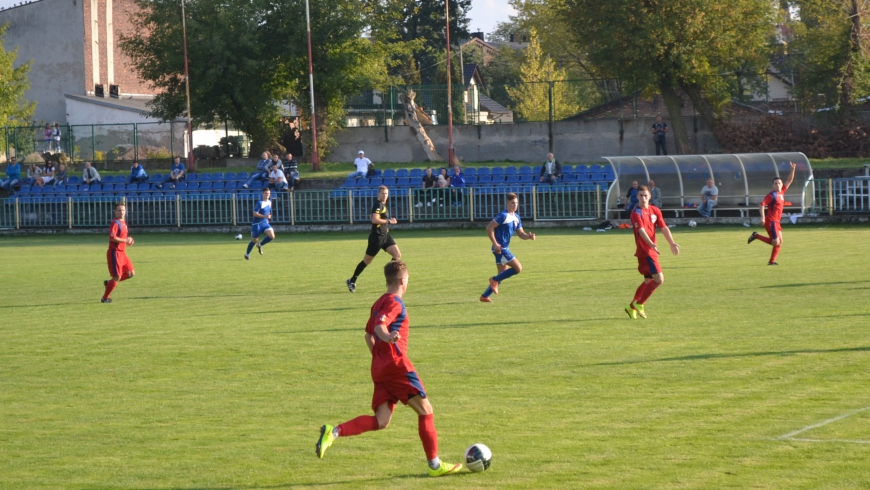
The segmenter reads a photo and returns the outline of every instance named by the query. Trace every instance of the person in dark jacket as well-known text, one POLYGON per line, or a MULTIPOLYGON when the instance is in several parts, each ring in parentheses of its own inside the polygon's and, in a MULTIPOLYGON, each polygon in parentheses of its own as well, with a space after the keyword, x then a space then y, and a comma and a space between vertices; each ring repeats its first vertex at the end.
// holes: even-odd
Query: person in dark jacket
POLYGON ((547 153, 547 161, 542 165, 540 177, 540 182, 546 182, 552 184, 556 184, 561 177, 561 166, 552 153, 547 153))

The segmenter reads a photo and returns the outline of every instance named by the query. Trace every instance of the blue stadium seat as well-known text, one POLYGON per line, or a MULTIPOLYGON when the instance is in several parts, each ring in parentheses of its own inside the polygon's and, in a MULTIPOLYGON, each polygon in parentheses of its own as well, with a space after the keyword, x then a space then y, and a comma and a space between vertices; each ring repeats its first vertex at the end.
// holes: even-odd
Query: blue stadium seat
POLYGON ((165 177, 161 174, 154 174, 150 176, 149 177, 149 182, 154 182, 159 183, 163 181, 165 177))
POLYGON ((197 173, 191 173, 187 175, 185 179, 189 181, 198 181, 199 179, 199 174, 197 173))
POLYGON ((223 177, 223 180, 227 181, 230 180, 236 180, 236 178, 237 178, 235 173, 229 172, 230 173, 225 173, 223 177))
POLYGON ((572 173, 575 171, 574 170, 573 166, 569 165, 563 165, 562 164, 561 169, 563 175, 567 173, 572 173))
POLYGON ((368 186, 368 182, 369 182, 367 178, 357 178, 353 184, 352 186, 355 188, 359 188, 368 186))
POLYGON ((592 172, 599 172, 603 171, 603 167, 601 165, 595 164, 589 166, 589 171, 592 172))
POLYGON ((396 170, 396 177, 409 177, 409 173, 408 169, 400 169, 396 170))
POLYGON ((355 183, 356 179, 352 177, 347 177, 345 181, 342 185, 342 187, 351 187, 355 183))
POLYGON ((520 177, 520 182, 525 183, 534 183, 538 182, 539 178, 537 176, 530 174, 522 174, 518 177, 520 177))
POLYGON ((346 199, 348 195, 348 191, 346 190, 342 190, 338 189, 340 190, 333 190, 330 194, 330 198, 342 198, 346 199))
POLYGON ((221 173, 213 173, 211 179, 214 180, 218 181, 220 180, 224 180, 223 174, 221 173))
POLYGON ((501 167, 495 167, 491 169, 490 173, 494 178, 496 175, 503 176, 505 173, 505 169, 501 167))
POLYGON ((70 176, 67 182, 69 184, 77 184, 81 183, 80 180, 81 179, 77 176, 70 176))
POLYGON ((422 178, 425 172, 424 169, 416 168, 410 170, 410 176, 413 177, 418 177, 422 178))
POLYGON ((519 174, 524 175, 528 175, 532 174, 532 168, 529 166, 523 166, 519 168, 519 174))
POLYGON ((252 184, 251 188, 254 189, 262 189, 265 187, 265 183, 262 181, 256 181, 252 184))
POLYGON ((495 185, 499 185, 505 182, 505 178, 504 174, 493 174, 492 176, 491 174, 492 183, 495 185))
POLYGON ((492 183, 492 177, 489 175, 482 175, 478 174, 476 184, 479 185, 487 185, 492 183))
POLYGON ((504 171, 505 175, 516 175, 518 172, 516 167, 514 166, 508 166, 510 167, 506 167, 504 171))
POLYGON ((382 185, 383 185, 383 179, 381 178, 371 178, 368 185, 372 187, 378 187, 382 185))
POLYGON ((249 177, 249 176, 247 172, 238 172, 235 178, 238 180, 244 180, 246 181, 249 177))
POLYGON ((510 174, 512 175, 506 175, 505 183, 509 184, 516 184, 520 183, 520 180, 519 175, 515 174, 510 174))
POLYGON ((137 190, 141 192, 142 191, 149 191, 152 189, 151 188, 150 184, 144 183, 138 185, 137 190))
POLYGON ((214 183, 210 181, 203 181, 199 182, 199 190, 209 190, 213 189, 213 187, 214 183))
POLYGON ((538 175, 538 177, 541 173, 542 166, 541 165, 537 165, 533 167, 532 172, 534 175, 538 175))
POLYGON ((477 176, 477 168, 473 167, 470 167, 463 170, 464 175, 465 174, 466 178, 470 178, 469 177, 473 178, 477 176))
POLYGON ((592 180, 589 173, 575 173, 576 181, 579 182, 588 182, 592 180))
POLYGON ((396 176, 396 172, 395 169, 385 169, 382 174, 383 177, 394 177, 396 176))
POLYGON ((396 184, 396 178, 392 177, 383 177, 382 180, 382 184, 380 185, 385 185, 389 187, 394 187, 396 184))
POLYGON ((412 185, 412 181, 413 179, 409 177, 397 177, 396 180, 396 185, 398 186, 409 187, 412 185))
POLYGON ((574 173, 588 173, 588 167, 585 165, 576 165, 574 169, 574 173))
POLYGON ((477 168, 477 176, 479 177, 484 175, 489 176, 490 174, 490 169, 487 167, 479 167, 481 168, 477 168))

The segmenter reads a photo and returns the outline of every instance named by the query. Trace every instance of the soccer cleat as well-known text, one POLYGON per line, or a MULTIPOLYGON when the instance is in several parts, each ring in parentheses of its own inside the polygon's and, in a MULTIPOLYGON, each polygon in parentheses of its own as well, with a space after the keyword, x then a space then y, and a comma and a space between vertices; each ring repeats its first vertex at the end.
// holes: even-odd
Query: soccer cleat
POLYGON ((632 307, 640 317, 646 319, 647 317, 644 310, 644 305, 633 302, 632 307))
POLYGON ((756 240, 758 235, 760 235, 756 232, 753 232, 750 236, 747 243, 751 243, 755 240, 756 240))
POLYGON ((245 254, 244 256, 245 260, 249 260, 250 258, 248 254, 245 254))
POLYGON ((479 298, 480 302, 488 303, 492 303, 492 299, 488 297, 482 296, 479 298))
POLYGON ((637 310, 630 304, 629 306, 625 308, 625 311, 631 319, 636 320, 638 316, 637 310))
POLYGON ((462 463, 452 464, 442 462, 438 469, 433 469, 429 468, 429 477, 438 477, 456 473, 463 469, 462 463))
POLYGON ((258 242, 256 245, 260 255, 263 255, 263 252, 261 244, 258 242))
POLYGON ((776 262, 770 262, 766 265, 771 266, 778 266, 778 263, 776 262))
POLYGON ((245 189, 248 189, 249 188, 248 184, 244 184, 241 186, 245 189))
POLYGON ((355 283, 350 280, 352 279, 347 279, 346 282, 347 287, 349 291, 349 292, 354 293, 355 291, 355 283))
POLYGON ((101 302, 104 303, 112 303, 112 299, 108 298, 101 298, 101 302))
POLYGON ((316 455, 322 459, 326 451, 331 445, 335 439, 333 432, 334 427, 327 424, 321 427, 320 437, 316 445, 316 455))
POLYGON ((490 277, 492 278, 489 278, 489 285, 495 295, 499 294, 498 290, 499 282, 494 279, 494 277, 490 277))

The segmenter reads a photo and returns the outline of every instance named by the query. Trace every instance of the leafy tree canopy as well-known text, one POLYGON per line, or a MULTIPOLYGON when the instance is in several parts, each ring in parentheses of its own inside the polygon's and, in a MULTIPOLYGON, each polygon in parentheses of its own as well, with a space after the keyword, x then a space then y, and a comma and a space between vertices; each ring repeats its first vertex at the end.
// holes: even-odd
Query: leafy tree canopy
POLYGON ((3 40, 9 24, 2 24, 0 28, 0 126, 13 125, 25 123, 32 119, 36 103, 25 100, 24 95, 30 85, 26 74, 30 71, 31 61, 24 62, 15 69, 14 64, 17 57, 17 49, 10 51, 5 50, 3 40))

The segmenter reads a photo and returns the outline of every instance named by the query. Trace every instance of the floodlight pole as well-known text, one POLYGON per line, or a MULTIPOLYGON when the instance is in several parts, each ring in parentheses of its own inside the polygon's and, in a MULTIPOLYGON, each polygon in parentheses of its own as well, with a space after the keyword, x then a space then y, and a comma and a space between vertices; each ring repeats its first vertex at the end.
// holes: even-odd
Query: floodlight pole
POLYGON ((312 143, 312 150, 311 159, 313 171, 319 171, 319 156, 317 148, 316 119, 315 110, 314 87, 312 51, 310 20, 309 0, 305 0, 306 12, 307 37, 308 47, 309 75, 310 97, 310 109, 311 121, 312 143))
POLYGON ((189 171, 196 171, 196 166, 193 148, 192 126, 191 107, 190 100, 189 79, 188 52, 186 34, 185 0, 181 0, 182 14, 183 41, 184 49, 185 75, 187 115, 188 149, 187 163, 189 171))
POLYGON ((449 0, 445 0, 446 26, 447 58, 447 100, 448 138, 448 166, 452 167, 454 164, 454 156, 452 112, 452 78, 451 61, 450 40, 449 27, 450 29, 449 16, 449 0))

